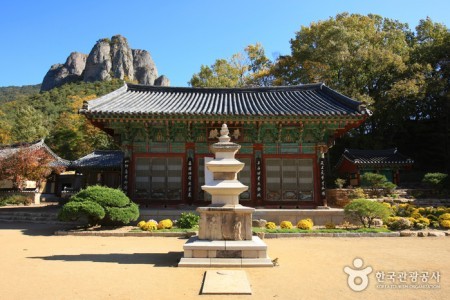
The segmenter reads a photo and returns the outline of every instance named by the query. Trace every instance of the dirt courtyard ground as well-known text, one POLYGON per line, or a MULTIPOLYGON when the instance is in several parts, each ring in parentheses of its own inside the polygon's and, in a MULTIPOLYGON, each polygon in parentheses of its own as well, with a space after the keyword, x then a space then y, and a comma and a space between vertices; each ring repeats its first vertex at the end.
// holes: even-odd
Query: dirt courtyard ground
POLYGON ((395 299, 447 299, 450 291, 450 237, 432 238, 407 237, 391 238, 300 238, 266 239, 270 257, 279 259, 279 266, 272 268, 245 268, 252 289, 253 295, 199 295, 206 268, 176 268, 177 261, 182 255, 182 248, 186 239, 154 237, 97 237, 53 236, 53 232, 60 228, 53 225, 0 223, 0 299, 197 299, 395 299), (359 293, 351 290, 347 283, 348 275, 343 271, 346 266, 354 268, 352 264, 355 258, 361 258, 364 264, 360 269, 370 266, 373 270, 369 277, 369 286, 359 293), (397 277, 393 283, 404 288, 379 288, 376 273, 386 275, 384 284, 391 284, 388 278, 390 272, 394 272, 396 277, 403 272, 429 272, 428 285, 437 285, 441 288, 417 288, 421 278, 414 284, 408 276, 404 286, 397 277), (430 275, 440 273, 439 283, 430 275))

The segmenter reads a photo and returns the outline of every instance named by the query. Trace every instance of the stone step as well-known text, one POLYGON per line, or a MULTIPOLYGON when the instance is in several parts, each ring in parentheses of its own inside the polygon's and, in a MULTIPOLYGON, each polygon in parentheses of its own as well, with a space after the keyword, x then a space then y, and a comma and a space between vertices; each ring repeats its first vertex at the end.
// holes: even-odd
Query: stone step
POLYGON ((0 215, 0 221, 15 222, 23 222, 46 223, 55 223, 53 222, 64 223, 57 220, 57 214, 53 213, 38 213, 16 212, 1 212, 0 215))
POLYGON ((33 219, 13 218, 8 218, 0 217, 0 222, 12 222, 17 223, 15 222, 34 223, 44 224, 61 225, 79 225, 79 223, 71 222, 63 222, 56 220, 50 220, 46 219, 42 220, 37 219, 33 219))

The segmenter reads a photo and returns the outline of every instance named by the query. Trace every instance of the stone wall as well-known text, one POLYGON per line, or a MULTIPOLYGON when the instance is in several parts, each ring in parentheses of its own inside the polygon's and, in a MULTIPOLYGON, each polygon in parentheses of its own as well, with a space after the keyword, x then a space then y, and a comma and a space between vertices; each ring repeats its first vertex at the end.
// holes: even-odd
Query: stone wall
MULTIPOLYGON (((294 224, 297 224, 301 219, 310 218, 312 219, 315 225, 322 226, 329 222, 336 224, 341 224, 344 219, 344 213, 342 209, 336 209, 330 208, 332 209, 256 209, 253 214, 253 219, 262 219, 280 224, 281 221, 290 221, 294 224)), ((189 212, 196 213, 195 209, 189 210, 167 209, 163 209, 159 210, 155 209, 141 209, 140 220, 145 220, 154 219, 158 221, 168 218, 174 220, 178 219, 182 212, 189 212)))
POLYGON ((342 208, 351 201, 348 197, 348 194, 349 190, 347 189, 327 189, 326 192, 327 201, 329 206, 338 208, 342 208))

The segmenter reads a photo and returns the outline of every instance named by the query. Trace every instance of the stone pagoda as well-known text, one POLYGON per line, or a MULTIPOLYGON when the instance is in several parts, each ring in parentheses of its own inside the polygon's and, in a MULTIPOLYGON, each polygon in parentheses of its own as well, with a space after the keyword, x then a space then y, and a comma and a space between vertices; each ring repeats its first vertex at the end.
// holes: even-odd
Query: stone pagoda
POLYGON ((211 179, 201 188, 212 196, 212 203, 207 207, 197 207, 200 217, 198 236, 191 237, 184 246, 184 255, 178 266, 185 267, 232 266, 236 267, 259 266, 274 266, 267 254, 267 246, 258 236, 252 236, 252 215, 254 208, 239 205, 239 195, 247 190, 248 186, 243 185, 237 178, 237 173, 244 169, 244 163, 235 159, 235 155, 239 150, 241 146, 230 141, 228 126, 223 123, 220 133, 219 142, 210 146, 211 152, 215 154, 215 158, 206 164, 206 168, 212 173, 211 179))

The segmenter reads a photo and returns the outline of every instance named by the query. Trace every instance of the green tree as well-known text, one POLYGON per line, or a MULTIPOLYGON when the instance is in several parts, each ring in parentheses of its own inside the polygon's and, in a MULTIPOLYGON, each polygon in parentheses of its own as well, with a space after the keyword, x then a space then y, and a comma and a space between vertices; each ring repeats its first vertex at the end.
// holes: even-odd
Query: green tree
POLYGON ((14 117, 14 125, 11 131, 14 140, 22 142, 29 142, 41 139, 47 136, 49 132, 47 128, 48 124, 47 125, 46 119, 43 113, 39 111, 28 105, 20 106, 15 112, 14 117))
POLYGON ((47 92, 37 93, 25 98, 21 96, 3 104, 1 108, 2 113, 0 120, 0 143, 10 143, 36 140, 48 135, 46 142, 59 156, 71 159, 76 159, 96 149, 111 149, 115 147, 110 136, 91 124, 82 116, 77 114, 84 100, 90 100, 110 92, 123 85, 123 81, 116 79, 108 81, 89 83, 81 82, 66 84, 47 92))
POLYGON ((272 62, 266 57, 265 52, 261 44, 257 44, 247 46, 244 51, 233 55, 229 60, 223 59, 217 59, 213 65, 209 66, 202 65, 199 72, 193 75, 189 83, 192 87, 233 87, 256 86, 266 86, 271 85, 273 77, 270 72, 272 62))
POLYGON ((324 82, 332 88, 357 100, 365 102, 374 113, 363 126, 350 132, 347 136, 340 140, 331 152, 336 161, 345 147, 372 148, 379 148, 397 147, 406 150, 406 154, 415 158, 417 167, 426 170, 440 170, 448 173, 450 168, 450 34, 447 27, 428 18, 420 21, 415 33, 410 30, 407 24, 374 15, 363 15, 343 13, 323 21, 314 22, 307 26, 302 27, 291 41, 291 54, 279 57, 272 67, 271 72, 274 76, 273 85, 290 85, 317 82, 324 82))
POLYGON ((0 144, 10 144, 12 138, 11 135, 11 131, 12 127, 9 123, 8 120, 5 119, 5 115, 0 109, 0 144))
POLYGON ((344 212, 346 216, 352 219, 356 219, 360 221, 363 226, 370 228, 373 220, 378 218, 384 220, 388 218, 390 214, 390 210, 383 204, 378 202, 365 199, 356 199, 351 202, 344 207, 344 212))
MULTIPOLYGON (((280 57, 272 69, 275 78, 274 83, 278 85, 287 85, 317 82, 323 82, 332 88, 346 95, 370 105, 375 113, 364 126, 360 127, 359 135, 361 140, 359 142, 371 147, 383 145, 384 129, 379 128, 380 123, 379 118, 385 115, 384 105, 387 100, 386 94, 395 83, 405 77, 409 55, 409 41, 411 34, 407 25, 399 22, 373 15, 367 16, 343 13, 324 21, 313 23, 308 27, 302 27, 291 42, 291 55, 280 57)), ((399 114, 389 114, 396 118, 399 114)))

